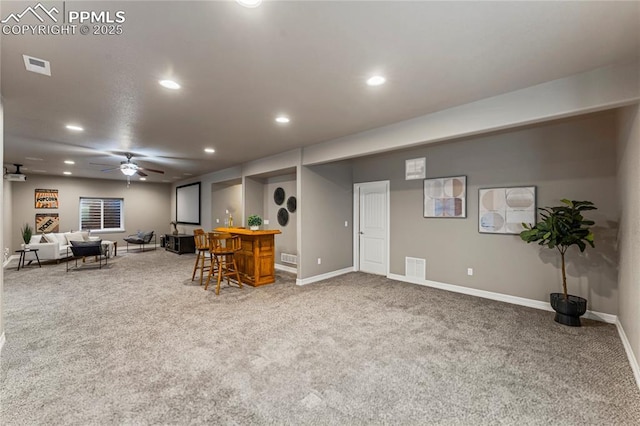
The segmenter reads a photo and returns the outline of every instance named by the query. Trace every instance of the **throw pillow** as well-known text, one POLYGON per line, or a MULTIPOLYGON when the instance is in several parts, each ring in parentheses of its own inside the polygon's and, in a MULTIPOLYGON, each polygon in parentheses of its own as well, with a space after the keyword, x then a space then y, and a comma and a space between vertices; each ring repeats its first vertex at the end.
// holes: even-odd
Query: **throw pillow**
POLYGON ((72 241, 85 241, 85 240, 81 232, 72 232, 74 233, 70 233, 66 234, 66 238, 69 244, 71 244, 72 241))
POLYGON ((145 243, 149 243, 153 237, 154 231, 150 231, 143 234, 142 238, 144 242, 145 243))
POLYGON ((45 234, 43 235, 46 241, 46 242, 53 243, 58 243, 59 245, 59 241, 55 234, 51 234, 51 233, 49 234, 45 234))
POLYGON ((87 241, 75 240, 71 240, 70 243, 73 247, 85 247, 100 246, 102 242, 100 241, 102 240, 94 241, 87 241))

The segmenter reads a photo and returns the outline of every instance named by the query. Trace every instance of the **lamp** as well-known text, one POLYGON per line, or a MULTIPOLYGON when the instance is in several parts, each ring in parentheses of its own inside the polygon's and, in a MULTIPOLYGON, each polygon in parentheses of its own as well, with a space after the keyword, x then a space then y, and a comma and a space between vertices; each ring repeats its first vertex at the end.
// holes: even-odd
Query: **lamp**
POLYGON ((129 163, 125 163, 120 166, 120 169, 123 174, 129 177, 132 176, 137 173, 138 169, 138 168, 135 164, 129 163))

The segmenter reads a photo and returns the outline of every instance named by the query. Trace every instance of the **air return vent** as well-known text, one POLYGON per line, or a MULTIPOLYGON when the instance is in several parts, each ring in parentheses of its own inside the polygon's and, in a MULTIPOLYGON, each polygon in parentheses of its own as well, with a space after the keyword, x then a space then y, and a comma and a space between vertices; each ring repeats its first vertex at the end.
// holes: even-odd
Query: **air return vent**
POLYGON ((49 76, 51 76, 50 62, 45 60, 33 57, 27 55, 23 55, 25 66, 27 70, 33 72, 49 76))
POLYGON ((281 253, 281 262, 286 263, 293 264, 297 265, 297 255, 284 253, 281 253))
POLYGON ((405 277, 410 278, 421 280, 426 280, 426 261, 425 259, 409 257, 405 257, 405 277))

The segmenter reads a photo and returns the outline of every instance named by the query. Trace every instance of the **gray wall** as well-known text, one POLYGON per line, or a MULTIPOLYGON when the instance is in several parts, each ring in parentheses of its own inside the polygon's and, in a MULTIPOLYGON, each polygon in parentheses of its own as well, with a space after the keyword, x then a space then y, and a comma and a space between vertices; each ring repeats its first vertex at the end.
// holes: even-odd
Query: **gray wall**
POLYGON ((558 204, 561 198, 586 199, 593 201, 600 209, 590 216, 597 221, 597 248, 582 255, 573 248, 568 255, 568 283, 570 292, 589 299, 589 309, 616 315, 618 293, 614 244, 617 224, 615 173, 615 112, 606 112, 503 133, 426 146, 422 148, 354 160, 354 182, 391 180, 391 214, 390 273, 404 275, 404 263, 407 256, 427 259, 427 280, 429 280, 539 300, 548 300, 548 293, 560 290, 559 258, 555 252, 522 242, 517 235, 491 235, 478 233, 478 189, 489 187, 536 185, 538 206, 558 204), (427 157, 427 177, 467 175, 467 219, 423 219, 423 182, 404 180, 405 159, 427 157), (474 276, 467 276, 468 267, 474 268, 474 276))
MULTIPOLYGON (((233 217, 234 226, 243 226, 242 203, 242 186, 241 182, 231 184, 221 183, 215 183, 211 185, 211 221, 213 228, 225 226, 225 222, 228 218, 227 209, 233 217)), ((205 213, 209 210, 203 207, 205 213)))
MULTIPOLYGON (((264 179, 245 177, 244 180, 244 214, 247 219, 252 215, 256 215, 264 217, 264 179)), ((246 221, 242 224, 235 224, 235 226, 247 226, 246 221)))
MULTIPOLYGON (((5 211, 10 211, 10 203, 6 197, 5 199, 5 188, 9 185, 3 181, 3 184, 0 188, 0 198, 3 202, 3 207, 0 211, 0 223, 2 223, 2 227, 0 227, 0 241, 2 241, 2 247, 8 247, 9 235, 7 232, 7 224, 6 220, 8 219, 5 215, 5 211)), ((4 331, 3 308, 4 296, 3 285, 4 281, 3 277, 4 267, 0 268, 0 350, 2 349, 5 338, 4 331)), ((0 92, 0 163, 3 164, 4 142, 3 137, 4 133, 3 110, 2 97, 0 92)), ((3 261, 4 259, 4 253, 3 255, 3 261)))
POLYGON ((79 229, 79 198, 84 196, 95 197, 116 197, 124 199, 124 224, 127 231, 120 233, 101 233, 102 238, 117 241, 121 244, 124 237, 140 230, 154 230, 158 235, 170 232, 173 228, 168 224, 171 220, 171 186, 167 184, 145 183, 140 182, 132 183, 128 189, 125 181, 106 180, 63 177, 30 175, 26 182, 14 183, 13 189, 12 206, 14 213, 12 224, 11 250, 18 248, 21 242, 20 229, 24 223, 29 223, 35 227, 35 213, 58 213, 60 218, 60 232, 79 229), (34 192, 36 188, 59 189, 59 209, 34 209, 34 192))
POLYGON ((289 220, 286 226, 280 226, 277 219, 277 213, 280 208, 286 208, 286 201, 292 196, 297 197, 296 174, 288 174, 280 176, 268 178, 264 186, 264 219, 269 219, 269 225, 264 226, 265 229, 276 229, 281 231, 282 233, 275 236, 276 253, 275 254, 275 263, 290 267, 295 268, 295 265, 280 262, 281 253, 297 254, 297 228, 298 212, 289 213, 289 220), (283 188, 285 192, 285 200, 283 204, 279 206, 275 203, 273 196, 274 190, 279 187, 283 188))
POLYGON ((638 105, 624 109, 621 113, 619 119, 618 168, 618 182, 620 206, 620 227, 618 235, 619 261, 619 318, 637 360, 640 360, 640 270, 638 266, 640 262, 640 113, 638 105))
POLYGON ((323 165, 301 167, 301 192, 298 200, 299 212, 298 220, 301 221, 301 243, 298 278, 302 279, 334 271, 353 266, 353 230, 352 226, 353 210, 353 181, 351 165, 345 162, 323 165), (322 265, 317 263, 318 258, 322 258, 322 265), (346 220, 349 226, 344 227, 346 220))

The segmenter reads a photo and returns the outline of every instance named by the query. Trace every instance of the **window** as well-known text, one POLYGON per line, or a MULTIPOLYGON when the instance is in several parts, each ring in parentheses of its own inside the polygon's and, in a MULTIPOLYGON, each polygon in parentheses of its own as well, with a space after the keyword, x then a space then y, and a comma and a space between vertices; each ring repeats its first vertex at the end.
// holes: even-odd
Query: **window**
POLYGON ((80 229, 85 230, 111 232, 124 231, 123 216, 123 199, 119 198, 86 198, 80 197, 80 229))

